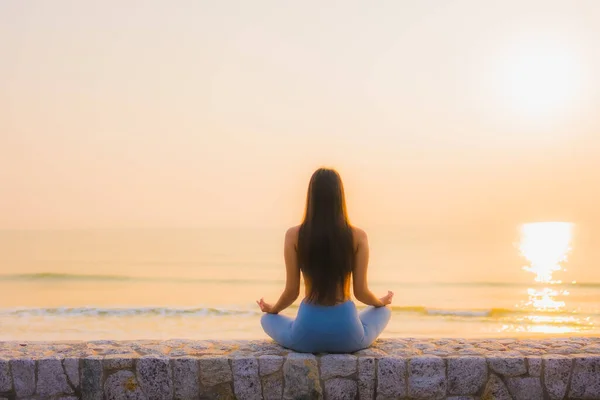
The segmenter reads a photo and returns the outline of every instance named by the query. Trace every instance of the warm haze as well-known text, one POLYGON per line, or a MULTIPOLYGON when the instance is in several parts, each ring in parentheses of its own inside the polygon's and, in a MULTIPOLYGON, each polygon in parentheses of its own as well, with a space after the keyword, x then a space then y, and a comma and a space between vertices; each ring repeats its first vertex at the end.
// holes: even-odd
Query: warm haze
POLYGON ((397 317, 389 335, 486 335, 501 332, 587 332, 600 326, 597 302, 600 278, 600 116, 600 1, 379 1, 284 2, 262 1, 13 1, 0 1, 0 287, 5 296, 0 302, 0 325, 12 327, 0 337, 129 337, 145 322, 144 335, 220 336, 223 325, 231 337, 259 335, 254 297, 275 295, 283 278, 281 246, 285 228, 301 220, 309 175, 320 165, 338 168, 345 183, 351 221, 368 230, 372 252, 372 281, 376 291, 396 290, 397 317), (60 327, 78 325, 80 332, 62 332, 60 327), (547 321, 547 310, 565 313, 547 321), (252 318, 242 319, 238 307, 252 318))
POLYGON ((386 1, 369 6, 361 2, 186 2, 175 5, 157 1, 83 3, 74 1, 38 2, 5 1, 0 4, 0 159, 0 226, 6 229, 171 226, 283 226, 295 222, 301 214, 305 185, 312 170, 322 164, 337 167, 346 181, 352 218, 363 225, 426 226, 443 232, 486 227, 510 227, 531 220, 562 220, 598 224, 600 127, 598 116, 600 55, 600 4, 595 1, 543 1, 494 2, 464 1, 386 1))

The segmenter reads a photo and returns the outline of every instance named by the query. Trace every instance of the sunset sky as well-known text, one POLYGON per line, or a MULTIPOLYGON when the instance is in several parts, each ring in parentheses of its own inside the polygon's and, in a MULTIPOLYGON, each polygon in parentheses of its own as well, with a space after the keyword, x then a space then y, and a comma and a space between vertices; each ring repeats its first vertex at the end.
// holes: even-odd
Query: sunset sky
POLYGON ((344 177, 352 220, 364 226, 426 227, 444 232, 478 231, 483 227, 511 227, 527 221, 570 221, 588 227, 600 224, 600 1, 444 1, 207 1, 6 1, 0 5, 0 229, 143 227, 286 226, 300 220, 309 175, 320 165, 336 167, 344 177))

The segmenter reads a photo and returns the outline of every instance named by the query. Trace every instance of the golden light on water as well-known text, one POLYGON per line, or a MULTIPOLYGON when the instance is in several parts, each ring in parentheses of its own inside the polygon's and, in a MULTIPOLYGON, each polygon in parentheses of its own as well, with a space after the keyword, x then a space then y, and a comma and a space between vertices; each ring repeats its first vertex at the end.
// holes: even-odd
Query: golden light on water
POLYGON ((521 229, 521 233, 520 250, 523 256, 529 261, 530 265, 523 267, 524 270, 531 272, 535 274, 535 281, 541 283, 561 283, 552 281, 553 273, 562 269, 561 263, 566 261, 568 253, 571 249, 572 231, 573 224, 564 222, 545 222, 541 223, 531 223, 523 225, 521 229))
POLYGON ((570 294, 559 286, 563 282, 554 279, 553 273, 564 270, 564 264, 571 249, 573 224, 565 222, 543 222, 526 224, 521 227, 521 236, 519 244, 520 253, 528 260, 528 265, 523 267, 524 270, 534 274, 534 280, 538 285, 527 289, 528 300, 525 304, 526 309, 532 312, 523 319, 527 326, 526 331, 532 333, 565 333, 572 332, 587 323, 571 313, 567 312, 564 298, 570 294))
POLYGON ((565 307, 565 302, 554 299, 560 295, 568 295, 568 292, 560 292, 547 287, 542 289, 537 289, 529 288, 527 292, 529 296, 529 303, 534 309, 539 310, 558 310, 565 307))
MULTIPOLYGON (((527 300, 517 305, 523 316, 512 321, 505 323, 500 330, 506 332, 514 332, 530 334, 565 334, 582 332, 593 327, 594 323, 591 317, 580 314, 576 309, 568 306, 565 300, 569 293, 561 280, 555 278, 554 274, 565 270, 564 266, 571 250, 574 224, 566 222, 542 222, 524 224, 521 228, 520 232, 519 251, 529 264, 522 269, 534 275, 534 285, 526 290, 527 300)), ((572 280, 568 284, 575 285, 576 281, 572 280)))
POLYGON ((565 307, 565 302, 558 298, 569 295, 567 291, 551 287, 562 282, 553 279, 553 274, 564 269, 562 265, 566 260, 571 247, 573 224, 565 222, 545 222, 541 223, 530 223, 522 226, 521 231, 520 252, 530 263, 522 269, 535 274, 535 282, 548 286, 540 288, 529 288, 527 292, 529 300, 526 305, 538 311, 559 311, 565 307))

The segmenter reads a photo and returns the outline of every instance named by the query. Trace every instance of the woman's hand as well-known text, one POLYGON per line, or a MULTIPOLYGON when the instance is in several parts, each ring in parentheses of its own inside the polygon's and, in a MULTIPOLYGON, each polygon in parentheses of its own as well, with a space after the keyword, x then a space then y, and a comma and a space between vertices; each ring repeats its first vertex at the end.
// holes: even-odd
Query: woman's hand
POLYGON ((387 295, 381 298, 380 299, 384 306, 391 304, 393 299, 394 293, 390 291, 388 291, 387 295))
POLYGON ((273 306, 265 302, 263 298, 262 298, 258 301, 256 301, 262 312, 268 313, 275 314, 273 306))

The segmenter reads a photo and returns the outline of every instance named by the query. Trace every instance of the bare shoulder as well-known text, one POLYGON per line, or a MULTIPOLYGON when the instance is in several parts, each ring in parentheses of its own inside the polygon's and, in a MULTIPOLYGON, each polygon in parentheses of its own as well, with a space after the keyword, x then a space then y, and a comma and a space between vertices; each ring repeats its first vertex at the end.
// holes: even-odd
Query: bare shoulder
POLYGON ((300 225, 298 225, 290 228, 286 231, 285 238, 286 243, 297 243, 299 231, 300 229, 300 225))
POLYGON ((352 225, 352 229, 353 237, 355 245, 363 244, 367 242, 368 240, 367 233, 362 229, 358 227, 352 225))

